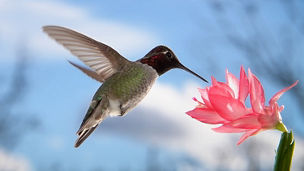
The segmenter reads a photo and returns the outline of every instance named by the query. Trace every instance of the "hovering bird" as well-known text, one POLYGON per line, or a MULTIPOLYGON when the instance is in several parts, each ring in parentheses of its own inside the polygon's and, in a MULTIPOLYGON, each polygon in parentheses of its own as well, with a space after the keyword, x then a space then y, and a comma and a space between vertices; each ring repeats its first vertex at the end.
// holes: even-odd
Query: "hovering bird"
POLYGON ((206 80, 183 65, 179 61, 173 52, 167 46, 158 46, 154 48, 142 58, 135 61, 129 61, 112 48, 102 43, 70 29, 58 26, 44 26, 42 30, 57 42, 62 45, 87 65, 90 69, 76 64, 70 61, 71 64, 92 78, 103 83, 96 92, 92 99, 91 103, 77 133, 78 137, 75 144, 76 148, 80 146, 83 142, 107 116, 122 116, 136 106, 147 94, 157 78, 171 69, 178 68, 189 72, 206 82, 206 80))

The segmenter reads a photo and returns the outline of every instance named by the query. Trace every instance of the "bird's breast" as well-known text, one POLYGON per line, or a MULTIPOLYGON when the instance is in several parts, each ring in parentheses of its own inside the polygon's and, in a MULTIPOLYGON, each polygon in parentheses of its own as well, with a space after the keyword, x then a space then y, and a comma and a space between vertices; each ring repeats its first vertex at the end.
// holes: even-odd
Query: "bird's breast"
POLYGON ((126 67, 121 71, 116 73, 107 80, 102 86, 102 91, 106 93, 107 97, 110 99, 109 101, 111 109, 110 115, 122 115, 137 105, 146 95, 151 88, 158 76, 157 72, 151 67, 145 64, 138 63, 136 62, 131 65, 126 67))
POLYGON ((121 101, 120 103, 119 99, 114 99, 116 100, 109 99, 109 116, 114 117, 112 116, 117 116, 121 115, 121 107, 120 109, 121 105, 121 101))

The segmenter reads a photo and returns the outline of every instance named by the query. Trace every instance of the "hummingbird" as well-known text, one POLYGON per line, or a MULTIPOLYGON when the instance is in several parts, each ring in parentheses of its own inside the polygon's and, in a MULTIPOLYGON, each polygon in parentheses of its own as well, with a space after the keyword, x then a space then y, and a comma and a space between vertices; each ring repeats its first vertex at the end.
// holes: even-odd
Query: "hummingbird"
POLYGON ((90 77, 102 83, 102 84, 96 92, 92 99, 86 114, 77 133, 78 137, 75 143, 75 148, 79 147, 104 119, 110 116, 122 116, 135 107, 147 94, 157 78, 166 72, 172 69, 177 68, 184 70, 192 74, 206 82, 208 81, 183 65, 172 51, 168 47, 161 45, 154 48, 143 57, 135 61, 130 61, 122 56, 115 50, 109 46, 70 29, 58 26, 44 26, 42 30, 58 43, 62 45, 74 55, 80 59, 88 68, 79 65, 73 62, 68 61, 74 66, 90 77))

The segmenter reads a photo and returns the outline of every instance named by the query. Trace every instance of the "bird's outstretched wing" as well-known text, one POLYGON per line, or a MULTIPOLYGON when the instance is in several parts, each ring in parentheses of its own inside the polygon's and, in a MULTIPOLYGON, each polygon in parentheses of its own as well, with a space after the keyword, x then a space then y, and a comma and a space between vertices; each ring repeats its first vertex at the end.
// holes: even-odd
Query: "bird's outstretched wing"
POLYGON ((43 31, 45 32, 52 38, 69 50, 72 54, 76 56, 88 66, 93 70, 87 69, 76 64, 72 63, 71 64, 98 81, 103 82, 112 75, 118 71, 129 61, 122 56, 116 51, 112 48, 104 44, 72 30, 63 27, 57 26, 44 26, 43 31))

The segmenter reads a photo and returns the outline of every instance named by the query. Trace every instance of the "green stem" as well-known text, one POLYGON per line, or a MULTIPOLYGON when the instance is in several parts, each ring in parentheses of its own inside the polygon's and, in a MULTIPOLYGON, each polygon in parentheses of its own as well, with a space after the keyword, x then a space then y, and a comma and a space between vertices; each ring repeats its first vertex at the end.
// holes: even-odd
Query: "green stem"
MULTIPOLYGON (((292 160, 294 150, 295 146, 295 142, 292 131, 288 132, 283 132, 281 136, 280 142, 278 147, 275 159, 274 171, 290 171, 292 160)), ((286 128, 285 125, 284 127, 286 128)))

